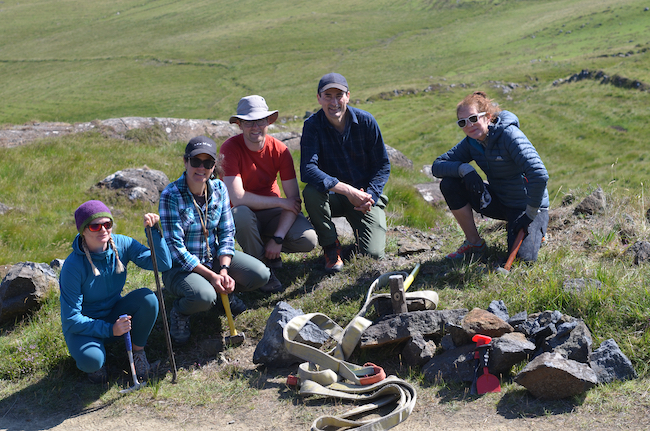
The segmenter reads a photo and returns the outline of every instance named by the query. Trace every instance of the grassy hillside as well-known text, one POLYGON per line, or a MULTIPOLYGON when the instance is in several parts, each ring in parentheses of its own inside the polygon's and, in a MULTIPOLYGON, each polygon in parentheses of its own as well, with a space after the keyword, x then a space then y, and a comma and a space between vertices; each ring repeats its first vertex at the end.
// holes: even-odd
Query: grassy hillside
MULTIPOLYGON (((286 272, 278 275, 288 287, 286 293, 268 298, 254 292, 245 298, 253 308, 236 320, 254 342, 261 335, 267 315, 280 298, 307 312, 321 311, 344 323, 357 312, 370 281, 382 270, 411 269, 416 259, 423 259, 423 269, 413 288, 439 291, 442 308, 487 306, 492 299, 504 299, 511 312, 558 309, 586 320, 593 330, 595 345, 614 336, 644 379, 624 384, 598 387, 570 404, 532 403, 515 384, 504 384, 505 397, 497 406, 488 398, 489 415, 508 418, 596 412, 616 424, 631 411, 647 412, 648 340, 648 267, 632 265, 621 238, 648 239, 646 191, 650 177, 645 133, 650 105, 648 93, 587 80, 554 86, 554 82, 587 68, 650 83, 650 13, 647 0, 517 0, 276 1, 66 0, 4 0, 0 5, 0 124, 20 124, 30 121, 76 122, 125 116, 228 119, 241 96, 258 93, 266 97, 272 109, 279 109, 286 127, 300 131, 304 113, 316 109, 315 88, 320 75, 330 71, 343 72, 351 86, 353 103, 376 116, 386 142, 414 160, 415 171, 394 168, 387 186, 389 226, 408 225, 427 231, 438 250, 410 261, 396 256, 398 232, 389 237, 389 258, 378 263, 363 257, 346 266, 343 272, 333 277, 321 271, 320 250, 286 259, 286 272), (450 264, 441 257, 462 242, 461 234, 444 210, 428 207, 411 185, 428 180, 418 170, 464 137, 455 123, 455 103, 475 89, 482 89, 520 117, 522 128, 539 151, 550 174, 549 189, 555 216, 552 231, 536 266, 517 266, 507 278, 489 272, 486 263, 450 264), (594 218, 575 217, 559 204, 568 190, 581 199, 598 184, 604 187, 610 202, 606 213, 594 218), (598 280, 604 285, 575 295, 562 289, 564 280, 581 277, 598 280)), ((180 156, 185 143, 121 141, 90 133, 0 149, 0 202, 14 209, 0 217, 0 265, 26 260, 44 262, 67 256, 75 230, 71 212, 84 200, 99 197, 115 207, 116 231, 145 241, 140 222, 142 212, 157 209, 149 204, 136 204, 88 189, 118 169, 146 166, 164 171, 172 181, 181 174, 180 156)), ((191 346, 178 350, 182 383, 174 386, 155 381, 140 397, 119 398, 120 381, 103 388, 86 385, 66 351, 60 329, 57 295, 52 293, 40 312, 16 326, 0 327, 0 412, 18 414, 35 404, 42 415, 115 402, 116 409, 150 407, 171 415, 179 407, 223 408, 235 394, 246 402, 258 395, 254 380, 266 381, 259 371, 218 364, 198 344, 227 326, 217 312, 199 316, 191 346)), ((445 413, 466 402, 465 390, 424 384, 418 387, 426 400, 449 399, 445 413)), ((504 256, 504 234, 489 221, 480 226, 490 245, 489 264, 504 256)), ((153 274, 131 268, 128 289, 144 285, 154 288, 153 274)), ((150 343, 153 358, 165 358, 160 321, 150 343)), ((395 372, 418 383, 418 374, 397 364, 395 372)), ((299 419, 307 425, 310 413, 297 401, 299 419)), ((117 346, 115 356, 123 359, 123 347, 117 346)), ((283 398, 282 410, 295 407, 283 398)))

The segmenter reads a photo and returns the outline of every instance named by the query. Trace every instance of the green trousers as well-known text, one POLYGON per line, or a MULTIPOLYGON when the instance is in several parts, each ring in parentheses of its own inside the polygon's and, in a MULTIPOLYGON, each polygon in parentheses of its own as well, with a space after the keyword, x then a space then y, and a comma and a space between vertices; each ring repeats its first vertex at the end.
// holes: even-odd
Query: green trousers
POLYGON ((379 200, 369 213, 365 214, 355 210, 353 206, 345 196, 328 192, 324 193, 318 192, 314 186, 307 185, 303 192, 304 203, 311 222, 317 233, 319 244, 323 247, 333 244, 337 239, 337 233, 332 218, 337 217, 345 217, 353 229, 357 246, 360 253, 376 258, 383 258, 385 254, 386 233, 387 229, 386 218, 384 210, 388 202, 387 196, 381 195, 379 200))

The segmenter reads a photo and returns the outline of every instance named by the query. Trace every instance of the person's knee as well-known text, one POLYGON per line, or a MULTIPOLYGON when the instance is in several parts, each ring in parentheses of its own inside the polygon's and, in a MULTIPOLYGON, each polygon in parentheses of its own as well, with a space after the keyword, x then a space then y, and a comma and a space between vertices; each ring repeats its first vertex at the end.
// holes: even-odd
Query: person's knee
POLYGON ((302 235, 297 239, 293 241, 292 248, 297 252, 308 252, 314 249, 318 243, 318 237, 314 229, 309 229, 304 231, 302 235))
POLYGON ((88 373, 92 373, 100 369, 104 365, 106 357, 104 351, 98 346, 84 346, 77 352, 75 352, 73 356, 76 362, 77 368, 82 371, 88 373))
POLYGON ((234 222, 238 230, 243 230, 250 229, 254 226, 257 226, 257 222, 255 212, 246 206, 241 205, 232 208, 232 213, 234 222))

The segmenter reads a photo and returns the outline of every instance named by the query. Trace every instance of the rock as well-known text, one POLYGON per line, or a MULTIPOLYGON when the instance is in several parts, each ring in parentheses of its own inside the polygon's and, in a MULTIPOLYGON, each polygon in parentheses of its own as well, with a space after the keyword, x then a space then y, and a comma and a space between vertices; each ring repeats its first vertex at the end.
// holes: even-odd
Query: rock
POLYGON ((501 319, 505 322, 508 322, 509 316, 507 308, 505 304, 502 300, 493 300, 488 307, 487 311, 493 314, 501 319))
POLYGON ((601 187, 598 187, 592 194, 588 196, 580 203, 576 207, 574 211, 575 216, 576 215, 584 214, 589 215, 593 215, 603 211, 606 206, 606 198, 604 193, 601 187))
POLYGON ((577 279, 569 279, 564 281, 562 287, 565 292, 578 293, 583 291, 588 288, 600 289, 602 287, 602 283, 595 279, 589 279, 579 278, 577 279))
POLYGON ((491 345, 491 349, 489 353, 489 362, 488 366, 491 373, 496 375, 501 374, 505 374, 509 372, 513 366, 527 359, 535 350, 535 344, 529 341, 523 334, 514 332, 506 334, 501 337, 493 339, 491 345))
POLYGON ((528 316, 526 311, 521 311, 523 312, 518 313, 507 320, 507 323, 517 330, 517 326, 523 323, 527 320, 528 316))
POLYGON ((431 247, 427 244, 418 240, 409 237, 405 237, 398 240, 398 256, 406 256, 418 253, 426 252, 431 250, 431 247))
POLYGON ((547 353, 539 356, 532 361, 519 373, 514 378, 515 382, 525 387, 534 397, 545 400, 561 399, 584 393, 599 382, 594 371, 587 365, 579 362, 567 359, 556 353, 547 353))
POLYGON ((57 259, 59 258, 52 260, 49 265, 50 267, 51 268, 56 271, 60 271, 65 261, 64 259, 57 259))
POLYGON ((8 212, 11 208, 8 206, 0 202, 0 215, 3 215, 8 212))
POLYGON ((475 308, 465 315, 461 324, 462 328, 466 331, 470 339, 473 335, 478 334, 489 336, 493 338, 499 337, 514 330, 510 325, 492 313, 479 308, 475 308))
POLYGON ((637 265, 646 262, 650 260, 650 242, 646 241, 638 241, 631 246, 626 249, 625 254, 634 254, 634 264, 637 265))
MULTIPOLYGON (((274 367, 279 368, 286 367, 304 361, 291 354, 286 350, 284 342, 283 333, 284 328, 293 317, 304 314, 300 309, 296 310, 287 303, 283 301, 277 303, 267 321, 263 336, 257 345, 253 355, 253 362, 256 364, 263 364, 269 367, 274 367)), ((298 341, 315 347, 319 347, 329 339, 329 335, 310 321, 300 332, 298 341)))
POLYGON ((413 169, 413 162, 409 159, 402 153, 398 150, 387 145, 385 145, 388 156, 392 166, 399 166, 408 169, 413 169))
POLYGON ((430 382, 436 384, 442 381, 446 383, 455 383, 472 382, 474 378, 476 362, 474 355, 475 344, 467 344, 452 350, 446 351, 433 357, 422 369, 425 379, 430 382))
POLYGON ((434 342, 430 340, 426 341, 421 334, 416 334, 405 346, 402 352, 402 358, 405 365, 410 366, 420 366, 425 364, 434 357, 436 350, 436 346, 434 342))
MULTIPOLYGON (((165 136, 169 142, 188 142, 191 138, 201 135, 210 137, 218 141, 240 133, 238 126, 227 121, 203 120, 151 117, 121 117, 82 123, 69 124, 65 123, 32 123, 4 128, 0 130, 0 147, 12 147, 28 143, 38 139, 63 136, 81 132, 96 131, 105 136, 117 139, 125 139, 132 135, 134 130, 157 130, 156 135, 165 136)), ((274 129, 276 125, 271 125, 270 130, 274 129)))
POLYGON ((435 178, 432 182, 427 183, 417 184, 414 186, 423 199, 431 205, 434 206, 440 205, 446 203, 445 199, 440 190, 440 179, 435 178))
POLYGON ((40 308, 40 300, 46 295, 49 290, 58 288, 58 282, 56 275, 48 265, 43 263, 22 262, 17 264, 13 265, 0 284, 0 324, 10 322, 25 315, 29 311, 40 308))
POLYGON ((458 322, 467 311, 466 309, 457 309, 455 310, 429 310, 409 312, 396 315, 390 315, 376 322, 365 330, 361 337, 360 344, 360 348, 373 348, 388 344, 403 342, 418 335, 429 338, 434 337, 442 338, 447 322, 458 322))
POLYGON ((623 352, 619 348, 614 339, 608 339, 602 343, 600 347, 594 351, 590 357, 590 365, 596 374, 600 384, 612 382, 616 380, 620 381, 637 378, 637 374, 631 362, 623 352))
POLYGON ((156 170, 152 170, 146 167, 142 168, 130 168, 118 171, 99 182, 95 187, 116 190, 121 194, 127 196, 131 201, 138 200, 154 203, 158 202, 160 194, 169 183, 167 176, 163 172, 156 170))

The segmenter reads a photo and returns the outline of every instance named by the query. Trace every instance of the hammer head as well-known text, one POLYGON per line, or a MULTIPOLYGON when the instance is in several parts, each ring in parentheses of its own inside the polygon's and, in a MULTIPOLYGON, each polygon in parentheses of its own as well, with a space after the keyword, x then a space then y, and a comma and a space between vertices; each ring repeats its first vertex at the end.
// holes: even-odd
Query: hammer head
POLYGON ((241 345, 244 341, 245 340, 245 336, 243 333, 239 332, 234 335, 225 335, 224 338, 224 345, 229 347, 241 345))
POLYGON ((119 393, 124 394, 132 392, 140 389, 146 386, 146 382, 141 382, 143 383, 137 383, 130 387, 119 391, 119 393))

